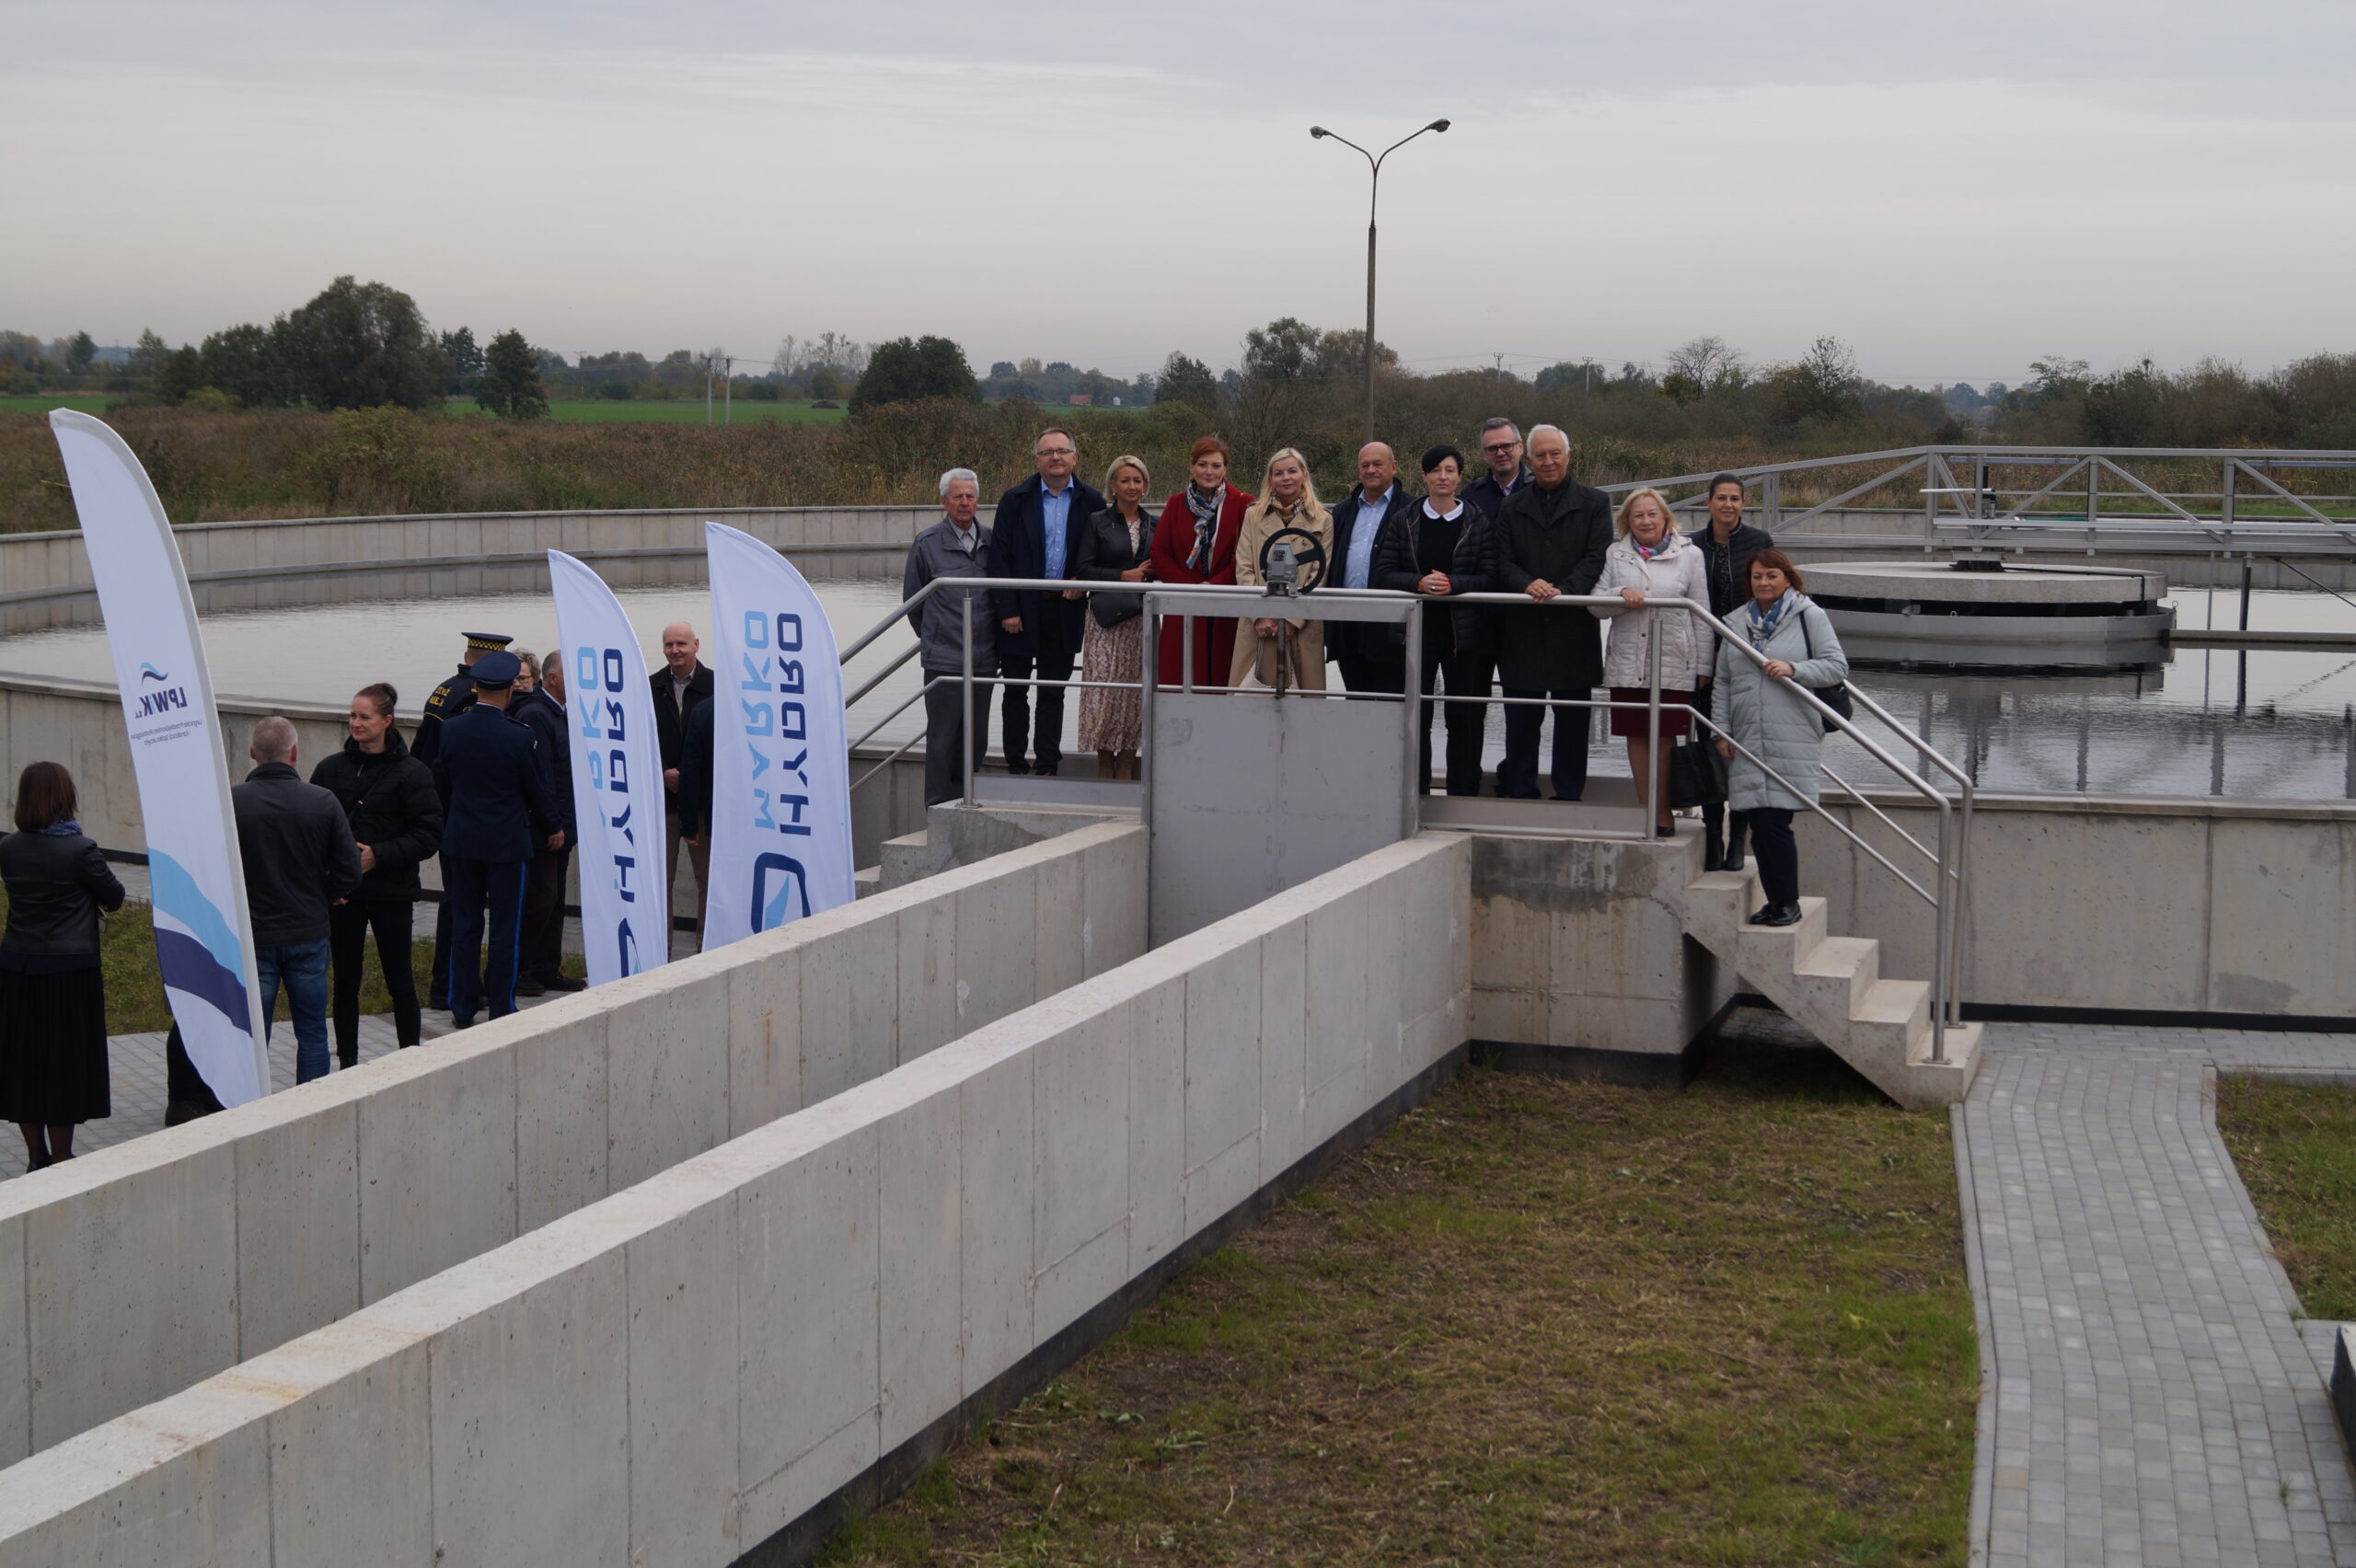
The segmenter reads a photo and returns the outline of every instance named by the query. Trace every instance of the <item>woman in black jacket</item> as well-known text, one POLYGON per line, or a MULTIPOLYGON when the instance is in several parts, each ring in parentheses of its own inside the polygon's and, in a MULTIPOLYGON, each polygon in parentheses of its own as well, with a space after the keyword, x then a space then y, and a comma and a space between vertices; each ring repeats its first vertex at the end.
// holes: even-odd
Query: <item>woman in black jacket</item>
MULTIPOLYGON (((1091 685, 1083 689, 1080 711, 1080 745, 1097 752, 1099 778, 1138 778, 1141 744, 1142 594, 1104 593, 1091 595, 1083 643, 1083 673, 1091 685)), ((1083 581, 1140 582, 1153 577, 1149 558, 1156 522, 1143 508, 1151 481, 1143 458, 1125 454, 1109 465, 1103 488, 1109 504, 1089 518, 1080 533, 1075 575, 1083 581)))
MULTIPOLYGON (((1461 535, 1479 516, 1459 494, 1464 465, 1461 453, 1450 444, 1429 448, 1420 459, 1426 491, 1423 501, 1395 512, 1384 525, 1376 542, 1370 582, 1375 587, 1439 597, 1461 592, 1450 577, 1461 535)), ((1427 698, 1435 693, 1435 675, 1444 674, 1446 693, 1449 698, 1489 697, 1489 683, 1480 660, 1458 657, 1457 625, 1449 605, 1432 604, 1426 606, 1420 646, 1421 692, 1427 698)), ((1453 701, 1445 704, 1446 792, 1453 796, 1479 794, 1486 702, 1453 701)), ((1419 786, 1428 793, 1431 767, 1432 703, 1422 707, 1419 786)))
POLYGON ((79 832, 75 783, 62 765, 42 760, 28 766, 20 776, 13 814, 18 831, 0 838, 0 874, 9 896, 6 931, 0 938, 0 1115, 18 1123, 34 1170, 71 1158, 75 1125, 110 1115, 107 1025, 99 948, 99 913, 120 909, 126 894, 94 842, 79 832))
POLYGON ((429 768, 410 755, 394 721, 397 693, 389 684, 376 683, 355 694, 347 718, 351 733, 341 751, 320 761, 310 782, 332 792, 342 805, 358 847, 364 873, 358 890, 329 911, 333 1025, 341 1066, 354 1067, 358 1058, 358 1002, 366 940, 373 930, 386 983, 393 1003, 398 1043, 405 1048, 421 1043, 422 1019, 412 970, 412 907, 420 890, 419 865, 438 851, 443 835, 443 809, 429 768))

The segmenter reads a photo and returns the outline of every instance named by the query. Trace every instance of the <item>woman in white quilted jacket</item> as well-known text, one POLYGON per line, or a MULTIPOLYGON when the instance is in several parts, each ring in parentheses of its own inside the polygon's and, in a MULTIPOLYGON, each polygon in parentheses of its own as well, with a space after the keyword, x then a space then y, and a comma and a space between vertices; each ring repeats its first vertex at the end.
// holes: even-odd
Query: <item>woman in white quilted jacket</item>
POLYGON ((1673 527, 1668 503, 1659 491, 1646 487, 1629 494, 1617 512, 1617 538, 1610 548, 1596 594, 1618 596, 1620 604, 1590 606, 1594 615, 1612 623, 1605 660, 1605 680, 1615 706, 1611 710, 1611 733, 1625 739, 1639 801, 1652 804, 1657 836, 1673 835, 1668 788, 1669 745, 1691 730, 1690 706, 1698 685, 1710 679, 1711 640, 1704 624, 1685 609, 1646 607, 1651 598, 1681 598, 1706 605, 1708 591, 1703 550, 1673 527), (1652 754, 1647 700, 1653 640, 1660 643, 1660 752, 1652 754))

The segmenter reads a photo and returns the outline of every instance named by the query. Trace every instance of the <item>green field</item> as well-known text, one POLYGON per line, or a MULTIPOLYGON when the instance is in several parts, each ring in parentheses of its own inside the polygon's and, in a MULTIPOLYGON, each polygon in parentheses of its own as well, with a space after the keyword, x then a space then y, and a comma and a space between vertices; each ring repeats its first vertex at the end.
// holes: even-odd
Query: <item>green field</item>
POLYGON ((110 395, 52 394, 22 396, 0 396, 0 412, 30 413, 45 413, 53 409, 64 408, 92 414, 102 414, 115 398, 110 395))
MULTIPOLYGON (((691 400, 650 401, 590 399, 550 402, 550 419, 561 422, 631 422, 704 423, 707 412, 701 398, 691 400)), ((731 422, 839 422, 846 413, 842 409, 815 409, 806 402, 738 399, 727 417, 731 422)), ((449 414, 471 417, 487 417, 471 398, 453 398, 445 404, 449 414)), ((710 415, 716 425, 724 418, 722 405, 715 399, 710 415)))

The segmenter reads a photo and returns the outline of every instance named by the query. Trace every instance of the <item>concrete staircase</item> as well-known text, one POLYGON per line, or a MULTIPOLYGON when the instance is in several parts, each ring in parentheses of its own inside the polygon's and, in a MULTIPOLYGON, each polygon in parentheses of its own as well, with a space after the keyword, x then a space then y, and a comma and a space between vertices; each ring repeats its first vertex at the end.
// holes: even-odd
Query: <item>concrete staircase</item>
POLYGON ((1749 986, 1767 997, 1901 1105, 1915 1109, 1949 1105, 1962 1101, 1980 1066, 1981 1032, 1979 1024, 1950 1025, 1944 1033, 1944 1063, 1932 1063, 1931 985, 1925 981, 1885 978, 1880 973, 1880 943, 1875 940, 1828 935, 1825 900, 1803 896, 1801 921, 1779 929, 1748 925, 1747 918, 1765 899, 1755 874, 1703 872, 1685 884, 1680 900, 1685 931, 1735 970, 1749 986))

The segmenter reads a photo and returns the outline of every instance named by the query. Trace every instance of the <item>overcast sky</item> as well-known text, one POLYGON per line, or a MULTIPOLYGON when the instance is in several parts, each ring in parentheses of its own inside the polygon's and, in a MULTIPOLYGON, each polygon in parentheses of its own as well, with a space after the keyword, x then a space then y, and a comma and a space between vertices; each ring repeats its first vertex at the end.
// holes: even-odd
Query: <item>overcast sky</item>
POLYGON ((1832 333, 1885 381, 2020 379, 2028 359, 2059 352, 2107 365, 2218 354, 2260 369, 2318 349, 2356 350, 2356 11, 2350 0, 1984 0, 1962 6, 1818 0, 1493 0, 1485 5, 1279 0, 773 3, 192 4, 19 1, 0 50, 0 327, 125 342, 149 326, 175 342, 291 307, 344 271, 407 289, 437 327, 515 328, 558 352, 713 346, 765 356, 784 333, 949 334, 976 364, 1033 354, 1135 375, 1176 348, 1225 366, 1246 328, 1286 314, 1334 328, 1362 320, 1366 166, 1305 131, 1315 121, 1376 148, 1441 115, 1454 126, 1401 150, 1383 170, 1381 334, 1416 369, 1576 358, 1652 361, 1693 334, 1717 333, 1761 362, 1832 333))

